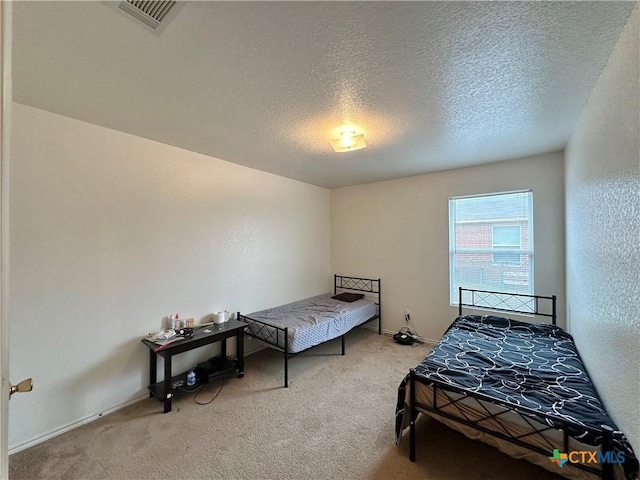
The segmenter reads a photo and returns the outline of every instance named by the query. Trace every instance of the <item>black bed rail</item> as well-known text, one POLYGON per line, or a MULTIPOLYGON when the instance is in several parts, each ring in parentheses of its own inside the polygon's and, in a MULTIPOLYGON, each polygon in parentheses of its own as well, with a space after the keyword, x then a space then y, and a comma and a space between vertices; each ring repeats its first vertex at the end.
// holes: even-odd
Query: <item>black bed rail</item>
POLYGON ((496 311, 538 316, 551 317, 553 325, 557 325, 557 295, 547 296, 482 290, 470 289, 459 287, 458 310, 459 317, 462 315, 463 307, 476 308, 482 308, 496 311), (550 313, 548 309, 541 309, 540 304, 541 300, 551 302, 550 313), (463 292, 471 292, 471 299, 470 303, 463 302, 463 292))
MULTIPOLYGON (((291 354, 288 353, 289 347, 289 336, 288 327, 280 327, 243 315, 238 312, 238 319, 250 324, 249 328, 244 332, 251 337, 255 338, 277 350, 283 352, 284 356, 284 387, 288 388, 288 360, 291 354)), ((343 339, 343 355, 344 353, 344 337, 343 339)))
MULTIPOLYGON (((502 439, 548 457, 555 449, 559 449, 559 445, 553 445, 542 433, 550 431, 560 431, 563 437, 563 452, 568 454, 570 449, 569 436, 587 432, 593 435, 601 437, 600 451, 604 457, 614 449, 614 436, 620 434, 607 425, 602 425, 598 428, 584 425, 560 417, 539 412, 531 408, 502 401, 478 392, 469 392, 444 382, 423 377, 412 367, 409 375, 410 401, 409 399, 410 457, 411 462, 416 460, 415 443, 415 423, 420 409, 428 411, 502 439), (533 430, 521 435, 515 435, 502 425, 500 417, 507 414, 515 414, 533 430), (427 405, 416 401, 415 387, 416 382, 431 386, 433 390, 432 395, 433 405, 427 405), (474 400, 480 408, 475 409, 483 412, 485 416, 479 419, 471 419, 458 404, 474 400), (548 450, 526 441, 526 437, 530 438, 537 435, 549 446, 548 450), (487 427, 481 423, 493 418, 502 429, 487 427), (437 391, 446 397, 446 404, 437 405, 437 391), (488 410, 486 403, 496 405, 504 409, 497 412, 488 410), (459 415, 442 410, 447 407, 454 407, 459 415), (458 394, 457 398, 450 393, 458 394)), ((581 463, 567 463, 573 467, 593 473, 605 480, 614 480, 613 463, 604 462, 600 469, 581 463)))
MULTIPOLYGON (((289 329, 286 327, 281 327, 264 322, 242 314, 238 312, 238 320, 248 323, 249 327, 245 330, 245 334, 265 344, 274 349, 283 353, 284 361, 284 387, 288 389, 288 364, 289 358, 306 350, 293 353, 289 352, 290 348, 289 329)), ((336 294, 338 289, 343 290, 368 292, 377 296, 377 300, 375 303, 377 307, 377 313, 373 316, 361 324, 361 326, 378 318, 378 333, 381 334, 381 279, 369 279, 357 277, 351 277, 339 275, 334 275, 334 294, 336 294)), ((340 336, 341 342, 341 355, 345 355, 346 351, 345 334, 340 336)))
POLYGON ((260 334, 260 340, 265 343, 278 349, 283 349, 288 347, 288 328, 278 327, 242 314, 238 311, 238 320, 248 323, 256 325, 256 332, 249 336, 255 336, 255 334, 260 334))

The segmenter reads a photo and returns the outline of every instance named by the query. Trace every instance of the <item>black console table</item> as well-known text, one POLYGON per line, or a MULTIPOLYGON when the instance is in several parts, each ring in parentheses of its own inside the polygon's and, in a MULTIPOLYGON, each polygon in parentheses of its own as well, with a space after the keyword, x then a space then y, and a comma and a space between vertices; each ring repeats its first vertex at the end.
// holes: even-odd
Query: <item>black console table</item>
POLYGON ((239 378, 244 377, 244 330, 248 324, 237 320, 230 320, 225 323, 196 328, 194 337, 186 339, 182 338, 168 344, 161 346, 146 338, 141 341, 150 349, 149 368, 149 384, 150 396, 155 397, 164 402, 164 414, 171 411, 172 398, 179 390, 173 387, 177 382, 186 386, 186 376, 188 372, 184 372, 176 376, 172 376, 172 356, 221 341, 221 352, 222 366, 220 370, 209 374, 209 379, 213 379, 235 375, 239 378), (227 356, 226 339, 236 336, 236 350, 237 360, 227 363, 227 356), (164 381, 157 382, 157 362, 158 356, 164 357, 164 381))

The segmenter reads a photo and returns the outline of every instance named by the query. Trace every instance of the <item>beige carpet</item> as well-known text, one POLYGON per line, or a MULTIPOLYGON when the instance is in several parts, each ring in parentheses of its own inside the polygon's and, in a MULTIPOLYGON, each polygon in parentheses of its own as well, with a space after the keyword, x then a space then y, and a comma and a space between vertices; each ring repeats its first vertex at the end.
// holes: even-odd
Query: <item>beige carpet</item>
MULTIPOLYGON (((172 413, 163 414, 161 402, 149 399, 14 455, 10 457, 10 479, 319 479, 504 479, 541 480, 558 478, 543 469, 506 456, 490 447, 468 439, 428 418, 421 418, 417 431, 418 458, 415 464, 408 460, 408 434, 399 447, 394 444, 394 411, 398 384, 411 367, 417 364, 429 350, 427 346, 399 346, 388 336, 380 336, 369 330, 357 329, 347 336, 347 355, 341 357, 339 340, 317 347, 290 360, 290 389, 282 388, 282 356, 271 350, 263 350, 246 358, 246 377, 227 379, 220 393, 209 405, 196 405, 193 394, 174 400, 172 413)), ((207 385, 195 399, 201 403, 212 399, 223 382, 207 385)))

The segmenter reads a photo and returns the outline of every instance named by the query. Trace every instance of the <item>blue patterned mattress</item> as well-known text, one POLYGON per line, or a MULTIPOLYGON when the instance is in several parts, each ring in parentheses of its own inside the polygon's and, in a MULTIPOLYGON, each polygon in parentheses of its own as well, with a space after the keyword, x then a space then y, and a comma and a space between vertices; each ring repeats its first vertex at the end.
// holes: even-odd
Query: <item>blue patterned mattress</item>
MULTIPOLYGON (((603 425, 609 425, 615 432, 619 430, 606 411, 579 355, 571 335, 559 327, 546 324, 531 324, 501 317, 468 315, 456 319, 433 349, 415 369, 422 385, 434 381, 459 393, 477 393, 487 396, 513 408, 524 407, 554 418, 571 422, 576 427, 568 433, 583 444, 598 447, 602 439, 589 429, 597 430, 603 425)), ((638 462, 626 437, 620 432, 614 436, 615 449, 625 454, 624 470, 626 478, 636 478, 638 470, 638 462)), ((396 411, 396 440, 399 441, 407 421, 405 414, 406 392, 409 380, 408 374, 399 387, 396 411)), ((541 423, 549 422, 548 418, 539 417, 541 423)))

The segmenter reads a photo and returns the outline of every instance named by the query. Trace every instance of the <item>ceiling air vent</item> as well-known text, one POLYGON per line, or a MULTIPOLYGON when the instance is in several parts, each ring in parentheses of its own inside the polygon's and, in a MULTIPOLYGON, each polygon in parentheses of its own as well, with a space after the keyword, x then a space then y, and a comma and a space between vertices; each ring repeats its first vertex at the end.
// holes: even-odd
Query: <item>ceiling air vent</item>
POLYGON ((120 2, 119 8, 123 10, 152 28, 155 29, 159 26, 165 16, 177 1, 159 1, 125 0, 120 2))

